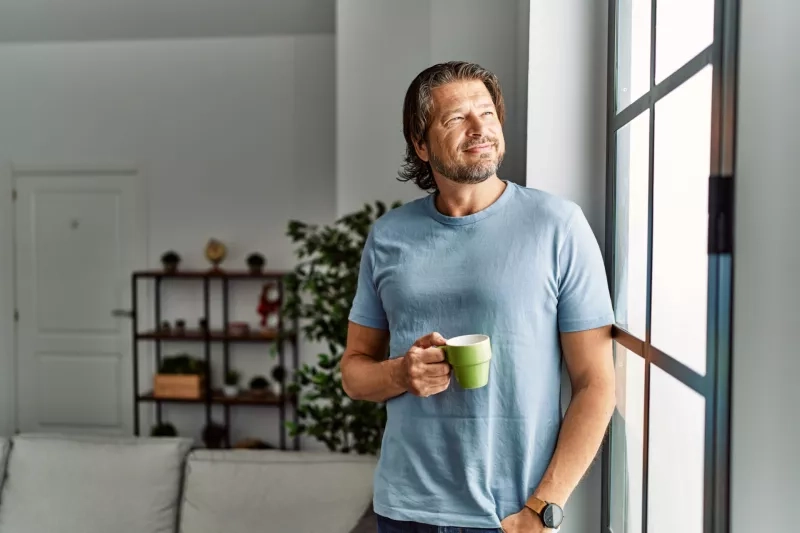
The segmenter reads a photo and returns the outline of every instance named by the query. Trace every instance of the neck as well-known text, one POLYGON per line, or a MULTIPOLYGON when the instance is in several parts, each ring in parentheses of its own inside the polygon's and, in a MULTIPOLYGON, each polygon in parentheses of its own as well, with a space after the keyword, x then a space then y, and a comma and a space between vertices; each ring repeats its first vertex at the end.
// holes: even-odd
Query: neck
POLYGON ((453 217, 467 216, 478 212, 490 206, 501 196, 507 185, 495 175, 478 184, 459 184, 443 178, 437 178, 438 191, 435 201, 436 207, 442 214, 453 217))

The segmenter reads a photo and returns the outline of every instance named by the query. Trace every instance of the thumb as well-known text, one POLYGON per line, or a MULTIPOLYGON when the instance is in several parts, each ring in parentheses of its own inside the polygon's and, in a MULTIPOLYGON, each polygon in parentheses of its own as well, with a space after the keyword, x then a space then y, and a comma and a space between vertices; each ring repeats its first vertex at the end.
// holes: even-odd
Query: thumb
POLYGON ((429 334, 422 337, 416 341, 415 345, 423 349, 446 344, 446 339, 442 335, 437 332, 433 332, 429 334))

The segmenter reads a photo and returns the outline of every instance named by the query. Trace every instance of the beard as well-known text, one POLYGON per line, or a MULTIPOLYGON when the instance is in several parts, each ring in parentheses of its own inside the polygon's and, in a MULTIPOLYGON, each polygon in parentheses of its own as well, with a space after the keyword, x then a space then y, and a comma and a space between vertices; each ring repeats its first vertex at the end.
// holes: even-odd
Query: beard
MULTIPOLYGON (((432 168, 437 172, 446 178, 454 182, 462 184, 477 184, 482 182, 495 175, 502 163, 504 154, 498 152, 495 160, 492 153, 481 153, 479 161, 472 163, 459 163, 452 161, 446 161, 439 157, 431 149, 430 156, 430 163, 432 168)), ((481 139, 480 141, 468 143, 461 147, 460 150, 466 150, 473 146, 486 143, 491 142, 497 147, 497 139, 481 139)))

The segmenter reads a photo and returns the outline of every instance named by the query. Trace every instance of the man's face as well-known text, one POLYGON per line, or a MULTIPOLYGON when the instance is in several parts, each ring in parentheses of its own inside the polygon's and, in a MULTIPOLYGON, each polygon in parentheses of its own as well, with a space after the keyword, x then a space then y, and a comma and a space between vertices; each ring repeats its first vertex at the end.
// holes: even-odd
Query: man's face
POLYGON ((417 144, 417 153, 421 159, 430 163, 435 173, 454 182, 465 184, 477 184, 495 175, 502 161, 505 151, 503 132, 491 95, 485 85, 479 80, 455 82, 438 87, 432 91, 433 108, 431 121, 426 141, 417 144))

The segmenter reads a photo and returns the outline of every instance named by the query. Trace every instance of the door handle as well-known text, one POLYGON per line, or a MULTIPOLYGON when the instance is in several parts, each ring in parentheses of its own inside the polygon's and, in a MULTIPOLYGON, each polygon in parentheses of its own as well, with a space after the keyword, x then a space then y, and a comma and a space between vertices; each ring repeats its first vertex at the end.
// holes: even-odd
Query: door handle
POLYGON ((132 318, 134 317, 134 313, 132 310, 120 309, 115 309, 111 311, 112 316, 122 318, 132 318))

